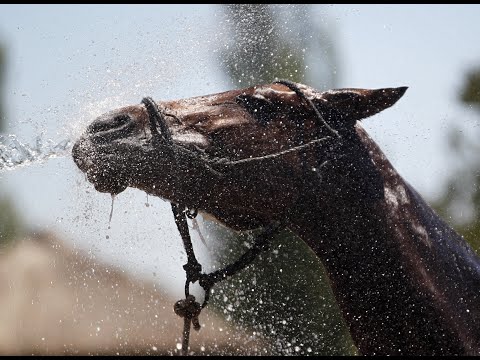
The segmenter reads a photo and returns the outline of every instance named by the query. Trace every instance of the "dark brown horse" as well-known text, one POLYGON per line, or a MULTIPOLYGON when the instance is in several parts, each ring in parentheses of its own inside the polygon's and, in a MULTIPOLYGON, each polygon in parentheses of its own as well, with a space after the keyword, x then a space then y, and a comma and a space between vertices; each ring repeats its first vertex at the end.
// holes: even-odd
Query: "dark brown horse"
POLYGON ((346 89, 318 92, 304 85, 289 86, 277 83, 174 101, 159 101, 158 106, 165 115, 164 128, 171 136, 174 146, 155 138, 145 105, 134 105, 115 110, 96 119, 73 147, 74 161, 99 191, 117 194, 129 186, 212 215, 231 228, 240 230, 258 228, 279 220, 304 240, 324 263, 333 291, 359 351, 363 354, 480 354, 480 261, 466 242, 435 214, 422 198, 396 171, 358 121, 392 106, 404 93, 407 88, 391 88, 374 90, 346 89))

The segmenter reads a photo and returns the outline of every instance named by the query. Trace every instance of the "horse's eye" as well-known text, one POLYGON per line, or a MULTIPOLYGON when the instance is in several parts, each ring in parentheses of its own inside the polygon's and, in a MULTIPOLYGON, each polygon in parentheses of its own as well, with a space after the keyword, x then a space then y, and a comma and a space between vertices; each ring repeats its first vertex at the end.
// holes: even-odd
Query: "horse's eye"
POLYGON ((265 126, 271 121, 275 114, 278 109, 272 102, 263 96, 258 94, 252 95, 243 94, 237 96, 235 100, 239 104, 245 108, 261 125, 265 126))

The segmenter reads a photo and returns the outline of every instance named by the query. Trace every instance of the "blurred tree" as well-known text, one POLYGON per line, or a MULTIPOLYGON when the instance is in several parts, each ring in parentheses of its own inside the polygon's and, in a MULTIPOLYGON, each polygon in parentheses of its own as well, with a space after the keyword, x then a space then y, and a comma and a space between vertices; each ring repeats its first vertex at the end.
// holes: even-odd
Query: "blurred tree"
MULTIPOLYGON (((476 131, 471 131, 471 125, 469 131, 462 131, 461 125, 450 129, 449 140, 449 146, 456 160, 457 168, 447 183, 442 195, 433 204, 438 213, 451 220, 457 231, 459 231, 480 255, 480 146, 477 139, 480 134, 478 125, 476 131)), ((469 72, 466 77, 459 97, 461 102, 470 107, 480 115, 480 68, 469 72)))
MULTIPOLYGON (((228 319, 249 327, 254 327, 274 340, 279 354, 350 355, 356 351, 332 293, 322 264, 304 242, 289 232, 285 232, 275 239, 270 250, 260 256, 251 267, 240 274, 216 286, 212 303, 224 311, 228 319)), ((229 29, 228 34, 229 41, 219 58, 235 88, 270 82, 276 79, 288 79, 309 84, 320 89, 334 87, 336 79, 333 47, 329 45, 330 37, 326 30, 319 27, 312 17, 313 5, 228 4, 222 6, 229 29)), ((235 234, 222 227, 209 224, 220 243, 216 261, 217 265, 231 263, 246 250, 245 243, 251 243, 251 234, 235 234)))
POLYGON ((22 226, 20 219, 10 198, 6 197, 0 199, 0 247, 10 244, 21 232, 22 226))
POLYGON ((226 49, 222 51, 219 58, 227 74, 235 86, 239 85, 243 87, 263 83, 268 83, 277 79, 288 79, 299 82, 306 82, 320 89, 326 89, 335 87, 337 77, 336 60, 336 55, 329 29, 320 26, 312 17, 315 8, 311 5, 287 5, 277 6, 269 4, 229 4, 222 5, 226 18, 225 22, 228 28, 226 49))
MULTIPOLYGON (((0 193, 0 247, 10 243, 20 232, 22 227, 19 216, 16 212, 12 202, 6 195, 2 197, 0 193)), ((6 126, 6 120, 3 103, 4 97, 4 83, 6 70, 6 52, 4 47, 0 45, 0 133, 4 131, 6 126)), ((1 145, 0 147, 0 157, 1 155, 1 145)))
POLYGON ((5 127, 5 116, 3 104, 4 95, 3 93, 4 83, 5 63, 5 51, 4 47, 0 46, 0 132, 3 132, 5 127))

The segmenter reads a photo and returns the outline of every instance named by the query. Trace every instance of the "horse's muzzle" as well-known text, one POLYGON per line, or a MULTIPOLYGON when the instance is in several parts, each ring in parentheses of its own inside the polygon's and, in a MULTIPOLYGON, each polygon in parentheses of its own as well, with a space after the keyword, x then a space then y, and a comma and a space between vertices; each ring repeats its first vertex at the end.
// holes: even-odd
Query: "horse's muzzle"
POLYGON ((86 174, 88 181, 92 183, 97 191, 110 193, 113 195, 117 194, 123 191, 127 188, 128 184, 126 180, 121 174, 114 162, 109 160, 109 156, 98 152, 98 149, 89 137, 83 136, 73 145, 72 152, 73 160, 80 170, 86 174))

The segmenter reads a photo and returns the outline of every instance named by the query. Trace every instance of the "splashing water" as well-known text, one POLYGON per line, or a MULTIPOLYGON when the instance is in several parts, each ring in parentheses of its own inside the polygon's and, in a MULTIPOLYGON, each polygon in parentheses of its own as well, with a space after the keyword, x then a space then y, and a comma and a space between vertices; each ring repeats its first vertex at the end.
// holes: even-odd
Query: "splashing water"
POLYGON ((72 145, 72 141, 70 139, 66 139, 59 142, 56 142, 50 139, 44 141, 40 135, 36 137, 33 145, 23 143, 17 139, 17 135, 0 135, 0 172, 7 170, 13 170, 21 166, 23 166, 44 161, 50 158, 67 156, 72 145))

